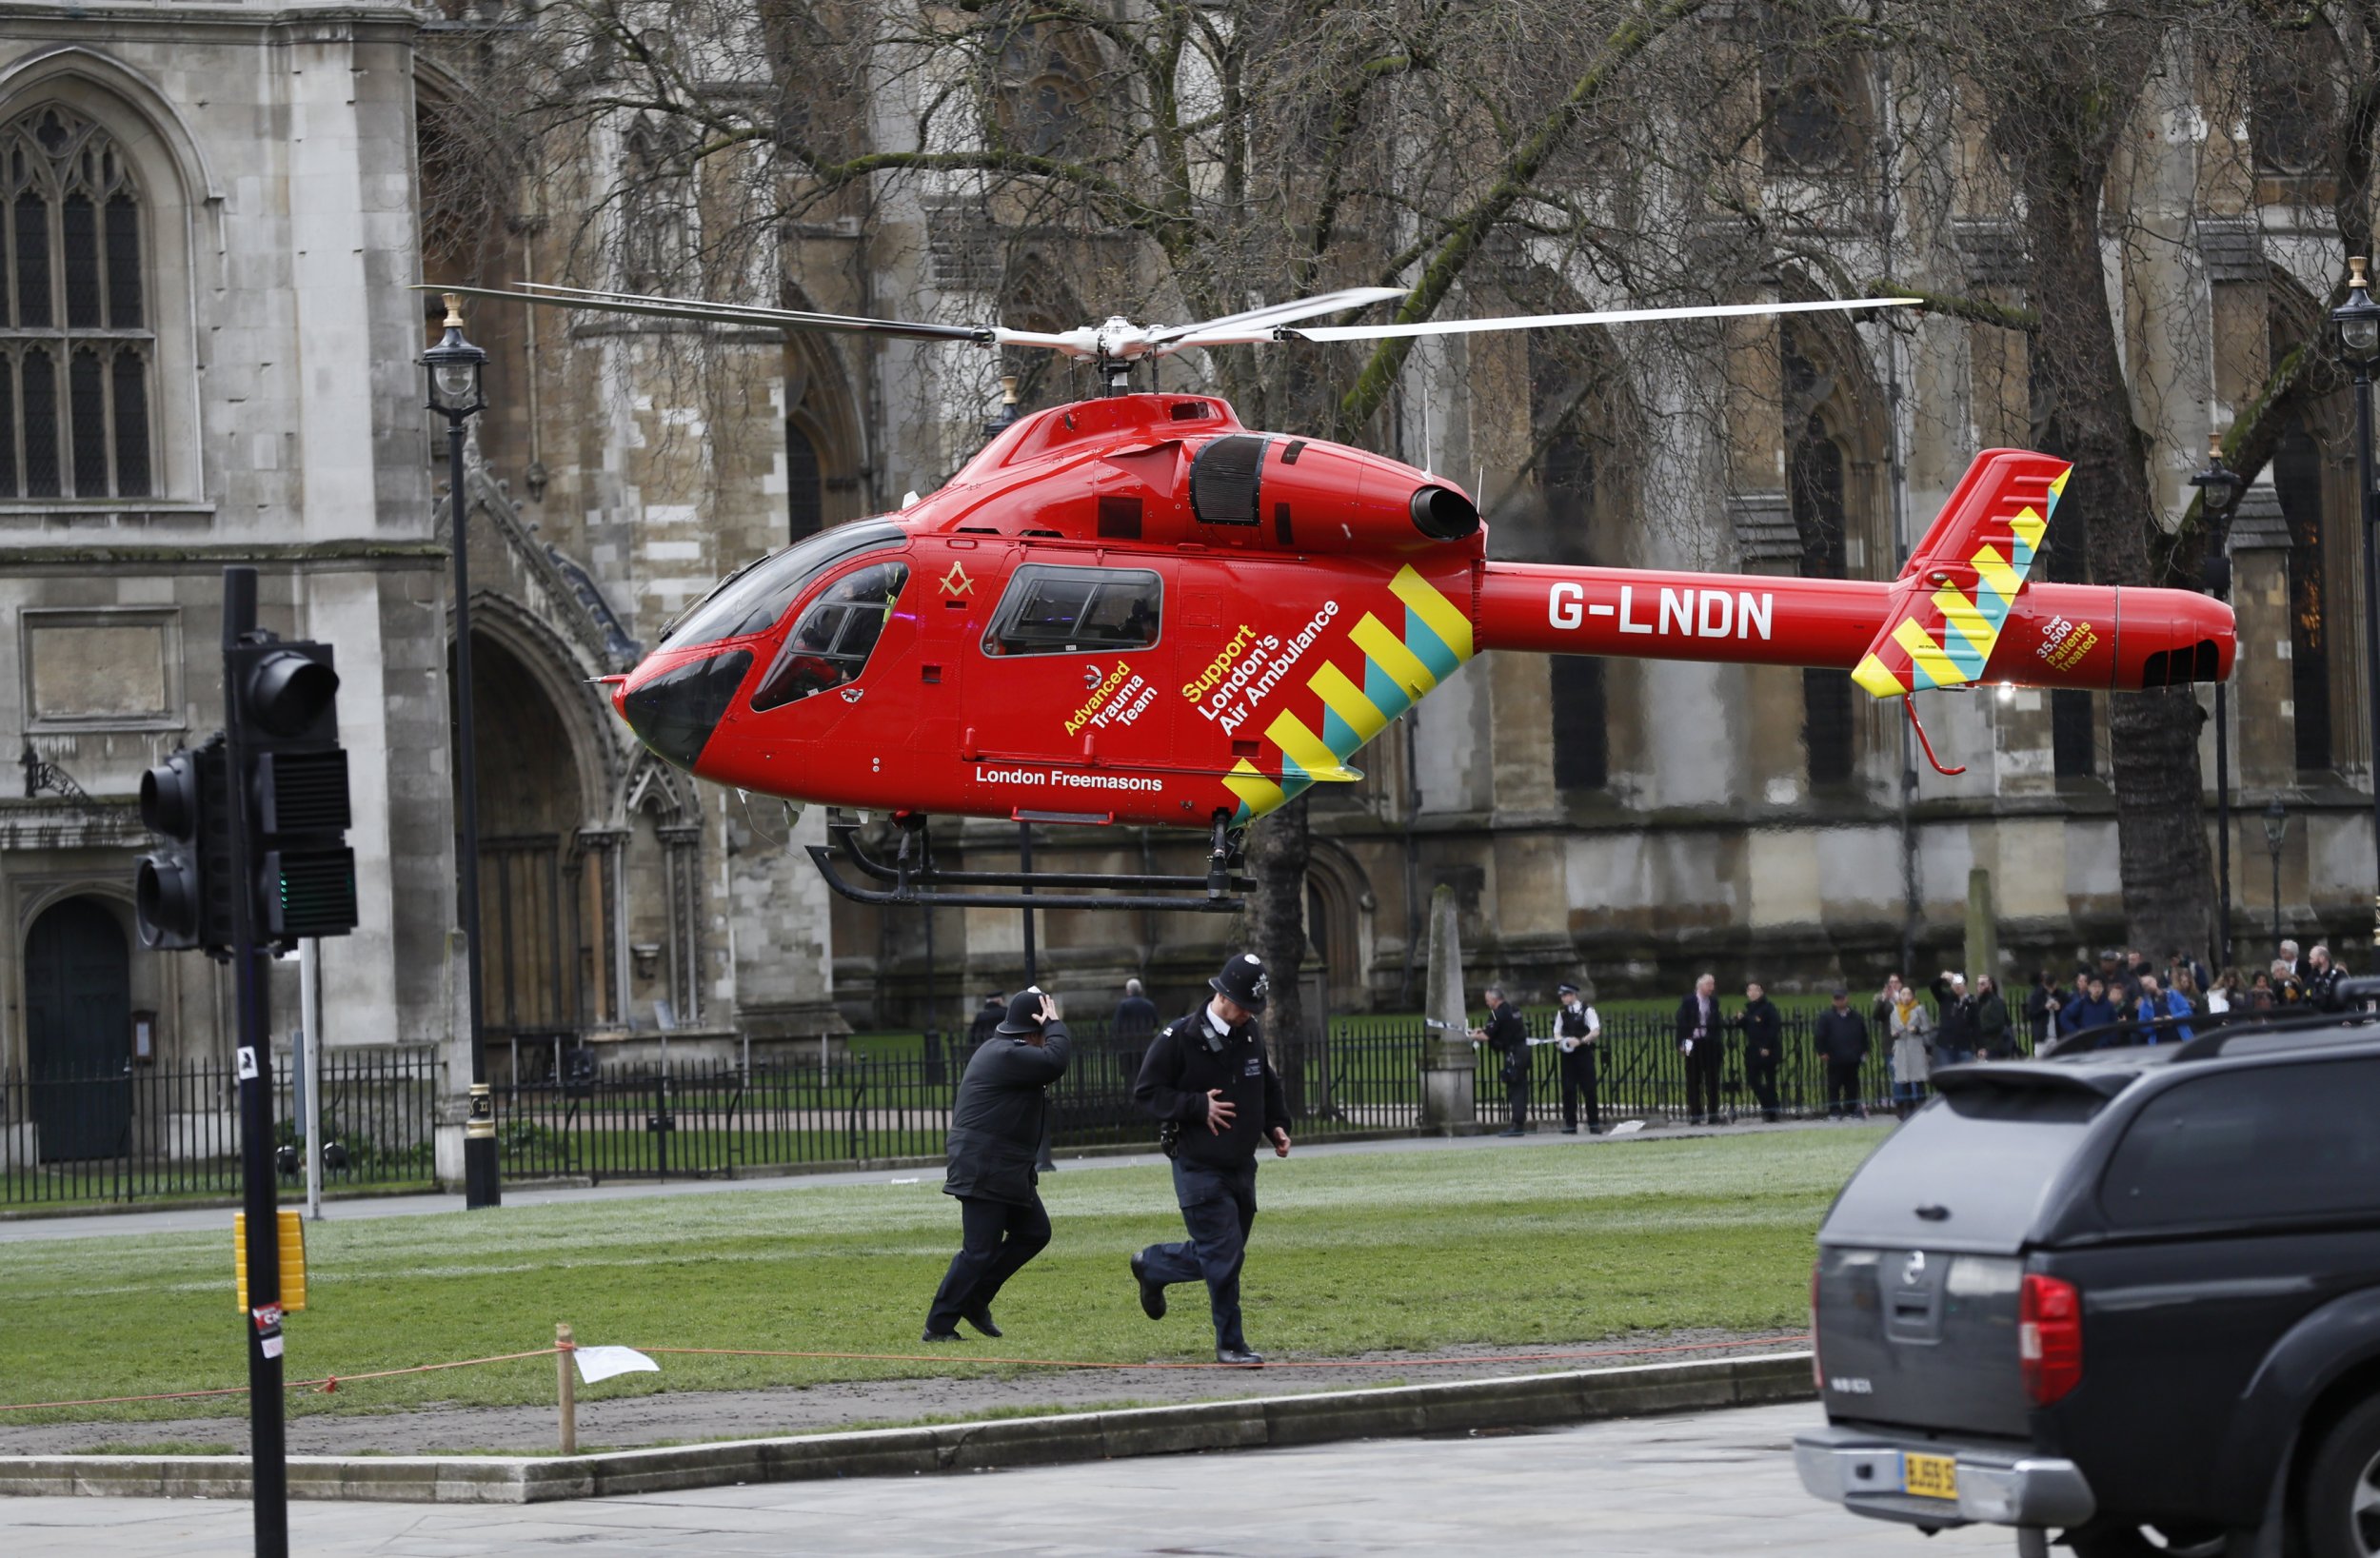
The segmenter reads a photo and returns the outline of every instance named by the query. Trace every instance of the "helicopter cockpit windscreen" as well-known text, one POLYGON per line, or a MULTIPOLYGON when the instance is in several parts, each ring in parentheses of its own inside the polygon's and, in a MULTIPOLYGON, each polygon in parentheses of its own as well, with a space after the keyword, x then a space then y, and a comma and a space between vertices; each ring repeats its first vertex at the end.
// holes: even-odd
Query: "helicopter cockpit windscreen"
POLYGON ((751 700, 754 711, 769 710, 855 680, 867 661, 910 574, 906 562, 886 562, 861 568, 833 583, 803 614, 751 700))
POLYGON ((857 551, 900 541, 903 533, 899 525, 885 521, 853 523, 826 530, 765 556, 730 576, 662 633, 662 641, 674 647, 730 640, 772 627, 802 590, 825 568, 857 551))

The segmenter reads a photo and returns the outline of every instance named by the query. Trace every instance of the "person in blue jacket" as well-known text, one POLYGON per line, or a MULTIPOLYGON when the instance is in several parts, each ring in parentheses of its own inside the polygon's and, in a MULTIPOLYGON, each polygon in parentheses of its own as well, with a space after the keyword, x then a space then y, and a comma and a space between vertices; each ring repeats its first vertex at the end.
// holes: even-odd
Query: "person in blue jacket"
MULTIPOLYGON (((2142 975, 2136 1016, 2144 1025, 2165 1018, 2195 1016, 2195 1007, 2179 991, 2162 988, 2155 975, 2142 975)), ((2144 1043, 2152 1044, 2167 1041, 2186 1043, 2193 1036, 2190 1024, 2176 1022, 2163 1028, 2144 1026, 2141 1036, 2144 1043)))

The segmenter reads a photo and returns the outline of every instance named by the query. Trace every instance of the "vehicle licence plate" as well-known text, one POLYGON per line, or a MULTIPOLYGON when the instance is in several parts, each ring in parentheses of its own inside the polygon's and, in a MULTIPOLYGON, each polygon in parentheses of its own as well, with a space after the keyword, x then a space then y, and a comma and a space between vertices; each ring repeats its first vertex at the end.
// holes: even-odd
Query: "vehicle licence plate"
POLYGON ((1911 1453, 1903 1455, 1903 1490, 1912 1495, 1954 1500, 1957 1496, 1955 1463, 1954 1457, 1911 1453))

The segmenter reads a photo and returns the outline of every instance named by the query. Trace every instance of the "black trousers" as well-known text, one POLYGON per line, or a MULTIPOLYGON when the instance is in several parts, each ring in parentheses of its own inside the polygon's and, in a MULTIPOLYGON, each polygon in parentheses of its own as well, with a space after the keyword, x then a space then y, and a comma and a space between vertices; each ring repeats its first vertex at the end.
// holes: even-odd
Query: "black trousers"
POLYGON ((1860 1098, 1860 1061, 1828 1059, 1826 1063, 1826 1078, 1830 1116, 1854 1115, 1865 1113, 1860 1098))
POLYGON ((1765 1120, 1775 1122, 1779 1118, 1780 1103, 1776 1086, 1778 1057, 1775 1052, 1747 1048, 1745 1055, 1746 1083, 1760 1106, 1765 1120))
POLYGON ((1693 1051, 1684 1057, 1689 1115, 1693 1122, 1698 1123, 1707 1118, 1716 1123, 1719 1118, 1719 1086, 1721 1063, 1721 1041, 1715 1035, 1696 1042, 1693 1051))
POLYGON ((1511 1130, 1525 1130, 1526 1126, 1532 1082, 1525 1051, 1518 1069, 1512 1069, 1509 1064, 1502 1074, 1506 1090, 1511 1130))
POLYGON ((1582 1093, 1590 1132, 1600 1132, 1598 1095, 1598 1071, 1597 1050, 1589 1045, 1582 1045, 1560 1055, 1563 1122, 1566 1129, 1575 1130, 1578 1124, 1579 1102, 1582 1093))
POLYGON ((1248 1236, 1256 1213, 1256 1164, 1253 1156, 1243 1164, 1225 1168, 1177 1158, 1172 1173, 1188 1240, 1150 1246, 1140 1253, 1141 1272, 1147 1280, 1164 1285, 1204 1280, 1209 1292, 1217 1349, 1246 1351, 1240 1297, 1240 1280, 1248 1236))
POLYGON ((961 1197, 962 1242, 934 1297, 926 1328, 935 1332, 952 1332, 961 1317, 985 1311, 1006 1282, 1050 1242, 1051 1224, 1037 1195, 1028 1205, 973 1197, 961 1197))

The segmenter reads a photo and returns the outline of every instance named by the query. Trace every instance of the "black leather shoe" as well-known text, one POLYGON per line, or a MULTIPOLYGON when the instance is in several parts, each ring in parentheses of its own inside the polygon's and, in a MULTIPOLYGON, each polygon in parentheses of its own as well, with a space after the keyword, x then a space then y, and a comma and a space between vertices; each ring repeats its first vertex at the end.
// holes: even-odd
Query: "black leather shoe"
POLYGON ((1509 1129, 1497 1134, 1501 1137, 1518 1137, 1526 1134, 1523 1131, 1517 1129, 1509 1129))
POLYGON ((937 1344, 960 1342, 964 1339, 957 1331, 938 1331, 928 1329, 922 1334, 922 1342, 929 1344, 937 1344))
POLYGON ((1261 1355, 1246 1350, 1218 1349, 1216 1355, 1217 1362, 1220 1364, 1252 1368, 1262 1368, 1265 1361, 1261 1355))
POLYGON ((987 1338, 999 1338, 1003 1334, 995 1323, 989 1310, 986 1306, 962 1316, 978 1331, 987 1338))
POLYGON ((1560 1134, 1577 1134, 1577 1129, 1573 1126, 1560 1127, 1560 1134))
POLYGON ((1153 1320, 1162 1319, 1167 1311, 1167 1302, 1163 1285, 1153 1281, 1145 1275, 1141 1257, 1137 1254, 1130 1259, 1130 1269, 1138 1284, 1140 1306, 1147 1316, 1153 1320))

